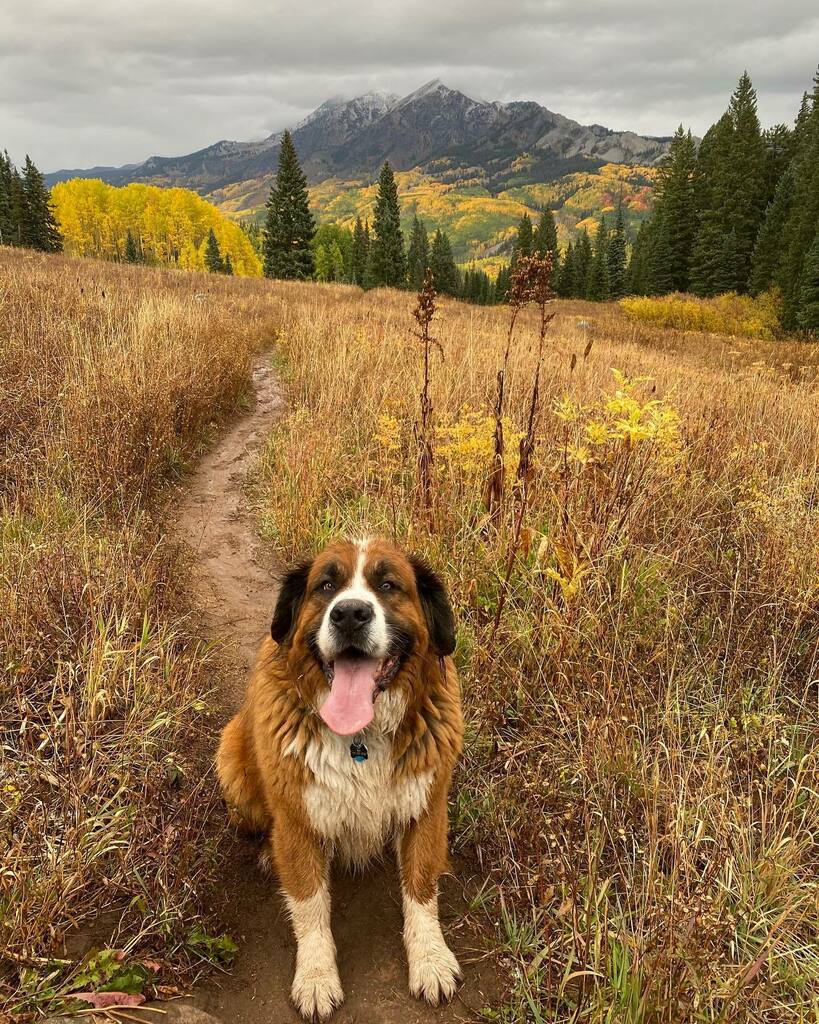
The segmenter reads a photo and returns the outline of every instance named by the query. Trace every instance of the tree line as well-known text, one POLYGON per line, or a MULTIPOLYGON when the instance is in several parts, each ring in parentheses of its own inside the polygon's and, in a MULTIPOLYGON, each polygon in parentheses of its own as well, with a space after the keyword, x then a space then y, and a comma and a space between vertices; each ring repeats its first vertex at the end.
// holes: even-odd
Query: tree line
MULTIPOLYGON (((426 269, 431 269, 437 292, 481 304, 497 302, 495 282, 482 270, 473 267, 462 272, 455 263, 450 240, 445 232, 437 230, 431 238, 423 221, 415 216, 407 245, 401 225, 397 187, 391 166, 387 161, 381 169, 372 223, 357 217, 353 230, 337 224, 316 225, 309 207, 307 182, 289 132, 284 132, 282 140, 278 170, 267 201, 265 223, 261 241, 264 274, 270 278, 348 282, 365 288, 386 287, 421 289, 426 269)), ((254 228, 248 227, 249 236, 257 237, 254 228)))
POLYGON ((638 295, 660 295, 678 291, 705 297, 727 292, 756 295, 775 288, 781 295, 783 326, 787 329, 819 329, 819 70, 811 94, 805 93, 792 129, 780 124, 762 131, 757 112, 757 96, 748 73, 743 74, 723 116, 706 133, 699 146, 681 125, 658 172, 653 215, 642 224, 634 244, 627 274, 627 290, 638 295))
POLYGON ((5 151, 0 155, 0 244, 25 247, 48 252, 62 251, 62 241, 51 204, 50 194, 42 175, 27 155, 21 174, 5 151))

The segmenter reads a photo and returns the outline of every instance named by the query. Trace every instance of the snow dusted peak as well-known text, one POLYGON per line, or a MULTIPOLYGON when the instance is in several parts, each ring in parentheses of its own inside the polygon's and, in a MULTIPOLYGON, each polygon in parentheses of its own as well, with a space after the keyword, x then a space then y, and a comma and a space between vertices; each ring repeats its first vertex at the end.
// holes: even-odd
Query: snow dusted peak
POLYGON ((434 78, 402 99, 396 106, 403 107, 423 101, 430 100, 446 101, 455 98, 472 101, 462 93, 447 86, 438 78, 434 78))

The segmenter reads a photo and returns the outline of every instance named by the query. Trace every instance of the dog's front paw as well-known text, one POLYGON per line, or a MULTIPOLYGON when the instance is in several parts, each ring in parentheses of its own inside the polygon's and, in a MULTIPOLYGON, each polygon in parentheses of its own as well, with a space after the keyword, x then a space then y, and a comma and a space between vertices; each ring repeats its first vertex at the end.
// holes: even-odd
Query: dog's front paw
POLYGON ((417 998, 422 998, 435 1007, 441 1002, 451 999, 456 990, 461 974, 457 959, 445 943, 441 941, 422 954, 409 958, 409 985, 411 994, 417 998))
POLYGON ((308 964, 297 968, 292 985, 291 996, 294 1004, 302 1016, 311 1020, 326 1020, 343 1001, 344 995, 335 963, 329 964, 308 964))

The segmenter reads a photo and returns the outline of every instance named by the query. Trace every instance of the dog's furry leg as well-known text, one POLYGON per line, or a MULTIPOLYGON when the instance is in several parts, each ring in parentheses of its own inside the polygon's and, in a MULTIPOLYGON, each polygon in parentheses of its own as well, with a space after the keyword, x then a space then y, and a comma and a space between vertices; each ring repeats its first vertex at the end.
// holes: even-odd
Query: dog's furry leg
POLYGON ((276 811, 271 839, 273 859, 282 887, 297 943, 296 964, 291 996, 299 1012, 306 1018, 325 1020, 344 999, 336 963, 336 951, 330 924, 329 862, 325 851, 317 839, 298 818, 283 811, 276 811))
POLYGON ((404 912, 404 940, 409 964, 409 986, 412 994, 435 1005, 454 996, 460 974, 458 962, 444 940, 438 917, 438 879, 448 863, 446 789, 440 789, 430 799, 428 808, 418 821, 411 823, 398 843, 398 853, 404 912))

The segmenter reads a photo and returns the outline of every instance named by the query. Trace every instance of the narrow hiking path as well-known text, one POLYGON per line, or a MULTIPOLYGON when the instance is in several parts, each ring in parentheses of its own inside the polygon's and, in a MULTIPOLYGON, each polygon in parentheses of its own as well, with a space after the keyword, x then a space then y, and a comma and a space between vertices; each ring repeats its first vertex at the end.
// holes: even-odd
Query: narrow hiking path
MULTIPOLYGON (((172 534, 194 552, 192 590, 206 638, 225 645, 220 674, 220 717, 226 722, 243 698, 247 673, 270 619, 275 595, 271 567, 257 537, 253 517, 243 506, 243 485, 256 451, 264 440, 282 405, 280 388, 269 358, 259 360, 253 369, 254 407, 225 433, 190 476, 171 527, 172 534)), ((333 881, 333 927, 346 1001, 332 1019, 341 1024, 419 1024, 472 1020, 479 1008, 494 1003, 502 987, 494 966, 481 954, 479 937, 465 922, 464 885, 469 882, 462 865, 456 865, 457 876, 444 878, 440 909, 444 930, 465 972, 465 984, 451 1005, 434 1010, 408 995, 396 870, 389 858, 358 876, 336 874, 333 881)), ((164 1020, 204 1024, 277 1024, 300 1020, 288 1001, 295 953, 289 923, 274 880, 257 868, 258 844, 237 838, 224 846, 220 874, 220 913, 240 947, 232 973, 213 977, 198 988, 191 999, 161 1006, 169 1012, 164 1020)))

